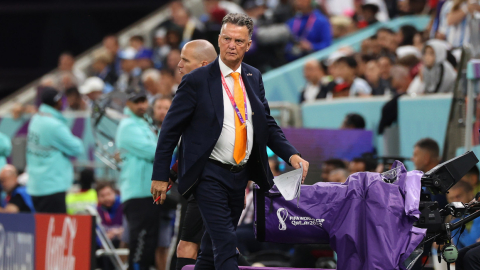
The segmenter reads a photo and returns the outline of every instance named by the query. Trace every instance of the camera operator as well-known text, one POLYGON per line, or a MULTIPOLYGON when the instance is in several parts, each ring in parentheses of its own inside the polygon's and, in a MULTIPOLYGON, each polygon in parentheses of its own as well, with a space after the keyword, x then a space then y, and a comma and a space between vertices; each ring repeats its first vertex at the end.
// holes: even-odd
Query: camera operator
MULTIPOLYGON (((466 227, 462 233, 459 232, 459 229, 452 231, 453 240, 458 249, 460 249, 473 244, 477 242, 480 237, 480 219, 475 219, 474 221, 466 224, 466 227)), ((449 203, 456 202, 461 202, 467 204, 473 196, 473 188, 468 183, 463 181, 458 181, 449 191, 447 195, 447 199, 449 203)), ((458 219, 455 219, 454 222, 458 221, 458 219)))
POLYGON ((0 172, 0 190, 3 189, 6 193, 7 197, 3 200, 4 201, 0 200, 0 213, 17 213, 21 212, 26 213, 30 213, 35 212, 32 200, 30 196, 26 191, 26 188, 18 183, 18 174, 17 170, 13 165, 7 164, 3 168, 0 172))
MULTIPOLYGON (((476 239, 476 243, 469 245, 460 249, 457 260, 455 264, 455 269, 460 270, 469 270, 480 269, 480 242, 478 242, 480 239, 476 239)), ((469 203, 471 204, 480 202, 479 197, 480 199, 480 191, 475 197, 476 198, 469 203)), ((478 225, 478 217, 473 223, 472 228, 477 230, 480 229, 478 225)))

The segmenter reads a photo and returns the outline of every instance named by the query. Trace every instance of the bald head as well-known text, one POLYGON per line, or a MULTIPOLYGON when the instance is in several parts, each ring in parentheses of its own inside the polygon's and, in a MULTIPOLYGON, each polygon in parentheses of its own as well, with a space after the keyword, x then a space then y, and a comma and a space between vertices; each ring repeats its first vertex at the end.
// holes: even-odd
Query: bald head
POLYGON ((409 71, 406 67, 398 65, 394 65, 391 69, 390 73, 392 77, 392 87, 395 88, 397 93, 403 93, 407 91, 411 81, 411 79, 409 71))
POLYGON ((182 76, 189 73, 195 69, 206 65, 214 61, 217 56, 214 46, 209 42, 205 40, 194 40, 185 44, 181 52, 181 59, 177 66, 179 71, 182 76))
POLYGON ((304 75, 307 82, 314 84, 318 84, 321 79, 324 75, 324 73, 321 65, 319 61, 315 60, 310 60, 305 63, 304 70, 304 75))
POLYGON ((3 167, 3 168, 0 172, 0 183, 3 189, 7 194, 11 192, 17 185, 18 184, 17 179, 18 173, 16 169, 13 165, 8 164, 3 167))

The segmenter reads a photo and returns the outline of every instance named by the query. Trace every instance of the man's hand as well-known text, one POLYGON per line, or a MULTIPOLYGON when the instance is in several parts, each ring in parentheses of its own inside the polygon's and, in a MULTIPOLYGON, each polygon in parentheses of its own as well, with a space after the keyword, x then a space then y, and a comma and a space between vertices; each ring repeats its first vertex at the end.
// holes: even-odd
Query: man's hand
POLYGON ((151 186, 151 193, 153 197, 153 200, 156 200, 159 196, 161 200, 157 201, 157 205, 159 204, 163 204, 166 198, 166 193, 169 183, 170 182, 161 181, 157 180, 153 180, 151 186))
POLYGON ((302 184, 303 184, 308 172, 309 164, 309 162, 308 162, 299 156, 300 155, 294 154, 296 155, 291 156, 290 161, 291 165, 296 169, 298 169, 301 167, 300 164, 301 162, 303 166, 302 184))
POLYGON ((299 47, 300 47, 302 51, 307 52, 313 51, 312 50, 312 45, 309 41, 304 39, 299 42, 299 47))

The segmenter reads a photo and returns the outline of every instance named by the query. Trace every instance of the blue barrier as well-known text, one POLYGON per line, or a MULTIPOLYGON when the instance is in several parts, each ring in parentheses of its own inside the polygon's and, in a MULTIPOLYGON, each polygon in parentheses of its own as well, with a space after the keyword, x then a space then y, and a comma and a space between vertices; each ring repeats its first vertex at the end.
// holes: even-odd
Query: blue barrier
POLYGON ((270 101, 285 101, 297 103, 299 98, 300 91, 303 87, 305 83, 303 75, 303 67, 306 62, 311 59, 324 59, 340 48, 345 46, 349 46, 358 51, 363 40, 375 34, 378 29, 384 27, 393 29, 395 31, 404 25, 411 25, 420 30, 424 30, 429 21, 429 16, 405 16, 386 22, 380 22, 340 39, 334 41, 332 45, 320 51, 316 52, 292 62, 288 64, 268 72, 264 74, 263 79, 266 92, 266 98, 270 101))
POLYGON ((447 129, 448 120, 452 98, 452 94, 437 94, 420 97, 403 97, 399 99, 398 109, 399 113, 398 117, 400 141, 400 154, 405 157, 411 157, 415 143, 420 139, 428 137, 433 139, 440 145, 440 153, 442 153, 447 129))
MULTIPOLYGON (((411 157, 414 144, 422 138, 429 137, 438 142, 441 148, 443 147, 452 98, 452 94, 437 94, 428 96, 412 97, 403 96, 399 99, 398 114, 399 138, 399 155, 403 157, 411 157)), ((373 141, 379 155, 383 155, 382 137, 377 134, 378 126, 381 116, 381 110, 383 106, 389 99, 384 97, 372 97, 368 98, 340 98, 329 101, 322 100, 311 103, 306 103, 302 105, 302 111, 303 123, 305 128, 312 128, 335 129, 340 127, 345 116, 350 113, 357 113, 363 116, 366 122, 366 129, 373 131, 375 135, 373 141)))

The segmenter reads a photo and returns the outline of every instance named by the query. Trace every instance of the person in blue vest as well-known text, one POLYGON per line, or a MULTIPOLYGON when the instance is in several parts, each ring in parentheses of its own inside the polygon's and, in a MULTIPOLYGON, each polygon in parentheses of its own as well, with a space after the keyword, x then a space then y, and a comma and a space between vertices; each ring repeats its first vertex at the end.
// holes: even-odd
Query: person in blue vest
POLYGON ((0 213, 17 213, 21 212, 26 213, 33 213, 35 212, 32 200, 30 196, 26 191, 26 187, 19 185, 17 180, 18 176, 18 173, 16 169, 13 165, 7 164, 3 168, 0 172, 0 183, 2 188, 8 196, 1 201, 0 209, 0 213))
POLYGON ((290 29, 293 41, 286 45, 286 60, 291 61, 311 53, 325 48, 331 45, 333 37, 330 24, 328 18, 319 11, 315 9, 313 5, 314 1, 308 0, 295 0, 294 5, 297 13, 294 17, 287 21, 287 25, 290 29))
POLYGON ((115 140, 122 162, 119 182, 119 186, 123 211, 126 217, 129 229, 129 262, 130 268, 135 270, 146 269, 154 265, 155 251, 157 244, 158 234, 160 223, 160 208, 152 204, 152 196, 150 191, 151 179, 153 168, 153 164, 157 142, 157 135, 148 121, 147 110, 149 106, 145 93, 141 92, 132 92, 128 97, 127 105, 124 110, 124 114, 128 117, 122 119, 118 127, 115 140))
POLYGON ((7 157, 11 154, 12 146, 11 139, 3 133, 0 132, 0 169, 2 169, 7 163, 7 157))
POLYGON ((66 191, 70 189, 73 183, 74 177, 74 172, 71 158, 76 157, 83 153, 84 149, 83 143, 81 139, 73 135, 67 124, 67 119, 61 114, 62 102, 62 94, 53 88, 46 88, 42 94, 41 99, 42 103, 39 108, 39 112, 32 117, 28 129, 28 137, 26 158, 27 170, 29 177, 27 184, 27 192, 31 195, 36 211, 46 213, 66 213, 66 191))

